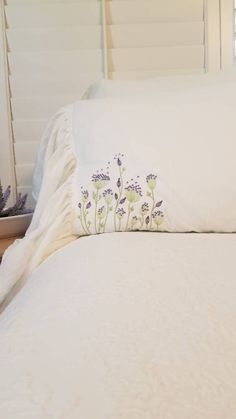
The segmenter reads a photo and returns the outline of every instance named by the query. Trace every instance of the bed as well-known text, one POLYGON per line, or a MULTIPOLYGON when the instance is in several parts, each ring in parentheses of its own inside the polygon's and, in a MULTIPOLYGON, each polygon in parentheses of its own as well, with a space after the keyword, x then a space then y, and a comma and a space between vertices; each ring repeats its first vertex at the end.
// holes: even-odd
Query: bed
MULTIPOLYGON (((47 128, 41 147, 35 177, 35 195, 38 200, 33 220, 25 238, 10 248, 5 257, 0 272, 0 299, 2 306, 0 321, 0 417, 7 419, 234 419, 236 415, 236 308, 235 300, 236 278, 235 252, 236 242, 234 212, 235 198, 233 153, 234 141, 229 139, 233 124, 233 91, 229 85, 223 114, 232 125, 226 125, 228 150, 223 147, 226 157, 222 164, 222 147, 220 126, 225 128, 225 120, 218 121, 214 130, 215 153, 211 163, 211 171, 215 176, 204 177, 208 159, 201 159, 201 177, 194 173, 199 164, 182 158, 188 143, 191 150, 191 137, 183 135, 184 107, 175 119, 176 100, 182 100, 183 91, 172 104, 156 107, 158 114, 165 112, 172 116, 170 127, 158 124, 159 132, 165 133, 165 146, 159 146, 158 165, 161 176, 156 209, 151 208, 152 224, 145 205, 138 207, 141 198, 152 202, 156 177, 148 175, 144 183, 148 194, 141 193, 144 187, 140 179, 125 187, 119 199, 128 214, 127 221, 114 230, 113 222, 121 213, 107 207, 108 220, 106 226, 96 199, 107 200, 108 193, 93 195, 94 202, 89 200, 90 189, 82 190, 83 202, 77 192, 82 177, 84 185, 90 166, 86 158, 90 154, 93 168, 96 156, 101 164, 100 151, 104 152, 100 138, 106 142, 120 133, 120 144, 126 144, 124 128, 118 133, 121 112, 127 113, 127 103, 118 101, 79 103, 72 107, 76 113, 76 125, 70 117, 71 107, 58 113, 47 128), (173 141, 172 128, 180 139, 174 155, 176 159, 165 169, 166 155, 173 141), (167 186, 173 181, 175 193, 185 198, 179 207, 167 186), (112 104, 111 126, 101 123, 101 113, 106 116, 112 104), (98 224, 88 224, 90 208, 94 206, 98 224), (192 169, 188 173, 185 185, 179 182, 191 162, 192 169), (137 227, 129 213, 136 213, 136 207, 141 216, 135 216, 142 227, 137 227), (173 163, 181 161, 183 172, 172 171, 173 163), (197 190, 202 204, 196 208, 194 198, 197 190), (194 183, 195 190, 191 195, 188 182, 194 183), (99 133, 99 142, 94 143, 94 132, 99 133), (84 204, 86 217, 79 218, 84 204), (144 207, 146 226, 141 222, 144 207), (158 222, 153 226, 158 211, 158 222), (72 136, 79 141, 73 144, 72 136), (94 155, 90 153, 90 141, 94 155), (91 129, 91 114, 94 124, 91 129)), ((126 125, 130 136, 135 124, 136 159, 145 155, 138 136, 143 126, 133 120, 141 111, 145 122, 144 108, 137 109, 131 102, 126 125)), ((121 177, 112 184, 112 169, 102 175, 97 172, 92 185, 95 191, 103 190, 101 182, 110 181, 109 190, 121 190, 121 177)), ((206 129, 206 135, 199 143, 199 157, 212 142, 206 142, 210 132, 206 129)), ((197 88, 199 100, 194 95, 194 110, 198 102, 204 115, 203 99, 197 88)), ((116 170, 122 170, 123 156, 115 156, 116 170)), ((144 107, 151 116, 153 101, 144 107)), ((118 199, 113 192, 109 192, 113 205, 118 199)), ((208 91, 207 97, 212 94, 210 102, 212 107, 216 96, 208 91)), ((150 120, 155 121, 155 113, 147 123, 151 140, 150 120)), ((191 127, 191 104, 188 100, 189 122, 191 127)), ((216 104, 215 115, 219 109, 216 104)))

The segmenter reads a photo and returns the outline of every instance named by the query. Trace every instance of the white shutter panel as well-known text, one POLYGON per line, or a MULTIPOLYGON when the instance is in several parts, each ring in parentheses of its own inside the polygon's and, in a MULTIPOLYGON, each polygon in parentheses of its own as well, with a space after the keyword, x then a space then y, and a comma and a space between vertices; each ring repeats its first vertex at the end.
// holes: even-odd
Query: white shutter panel
POLYGON ((206 13, 206 5, 210 0, 57 0, 6 0, 5 11, 6 18, 9 73, 16 172, 18 190, 30 191, 33 166, 39 140, 47 119, 61 106, 78 99, 89 84, 105 74, 110 78, 143 78, 166 74, 204 72, 206 65, 206 27, 205 23, 206 13))
POLYGON ((89 85, 102 76, 104 72, 103 65, 101 7, 101 0, 7 0, 5 7, 5 14, 6 18, 10 91, 11 95, 12 119, 17 186, 18 191, 31 191, 32 173, 39 141, 48 118, 60 107, 78 99, 89 85))
POLYGON ((204 25, 204 0, 199 0, 105 0, 106 12, 106 26, 108 53, 108 71, 110 78, 144 78, 162 74, 202 72, 205 68, 204 25))

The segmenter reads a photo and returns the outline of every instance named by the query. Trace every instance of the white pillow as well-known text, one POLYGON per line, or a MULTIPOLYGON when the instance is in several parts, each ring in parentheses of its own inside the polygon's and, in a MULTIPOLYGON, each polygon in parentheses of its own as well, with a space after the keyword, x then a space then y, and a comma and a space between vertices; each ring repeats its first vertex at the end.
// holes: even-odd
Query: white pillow
POLYGON ((205 103, 195 97, 193 102, 163 105, 153 102, 138 103, 131 100, 98 100, 78 102, 74 105, 73 130, 78 166, 75 182, 77 215, 77 220, 73 228, 74 233, 81 235, 115 231, 138 230, 181 232, 236 232, 236 174, 235 155, 236 151, 235 130, 235 104, 231 101, 217 101, 213 97, 205 103))
POLYGON ((235 72, 220 72, 212 75, 208 73, 193 75, 164 76, 153 79, 139 80, 110 80, 102 79, 91 85, 86 95, 86 98, 91 99, 108 98, 106 97, 115 98, 142 98, 140 99, 153 97, 161 99, 165 98, 166 95, 170 95, 174 92, 179 92, 184 94, 190 91, 193 93, 200 89, 200 93, 203 93, 213 89, 214 90, 221 89, 225 87, 229 89, 234 89, 234 93, 236 90, 236 76, 235 72))

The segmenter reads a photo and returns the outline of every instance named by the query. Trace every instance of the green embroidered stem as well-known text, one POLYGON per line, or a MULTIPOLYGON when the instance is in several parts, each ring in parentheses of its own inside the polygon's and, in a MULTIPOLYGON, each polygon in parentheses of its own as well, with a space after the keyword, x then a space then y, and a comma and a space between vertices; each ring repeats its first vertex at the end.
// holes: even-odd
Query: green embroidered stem
POLYGON ((142 213, 141 218, 140 225, 140 229, 144 228, 143 227, 144 221, 144 216, 142 213))
POLYGON ((90 234, 90 231, 88 226, 87 223, 86 215, 85 202, 83 203, 82 212, 84 224, 88 234, 90 234))
POLYGON ((86 235, 87 233, 86 228, 84 226, 83 221, 83 217, 81 207, 80 209, 80 216, 79 217, 81 225, 85 233, 86 235))
POLYGON ((150 215, 150 219, 149 230, 153 229, 152 228, 152 215, 155 208, 155 199, 153 189, 152 191, 152 196, 151 194, 152 202, 152 207, 150 215))
POLYGON ((107 203, 106 206, 106 215, 104 223, 104 227, 103 232, 105 232, 105 230, 106 226, 109 213, 109 203, 107 203))
POLYGON ((117 230, 117 211, 120 201, 122 197, 123 191, 123 184, 122 169, 120 165, 119 168, 119 172, 120 184, 121 182, 119 189, 119 195, 117 200, 116 203, 114 214, 114 226, 116 232, 117 230))
POLYGON ((131 212, 131 205, 129 202, 128 209, 128 213, 126 226, 126 230, 128 230, 129 221, 131 212))
POLYGON ((97 230, 97 213, 98 197, 98 190, 97 190, 95 198, 95 206, 94 219, 95 233, 99 232, 97 230))

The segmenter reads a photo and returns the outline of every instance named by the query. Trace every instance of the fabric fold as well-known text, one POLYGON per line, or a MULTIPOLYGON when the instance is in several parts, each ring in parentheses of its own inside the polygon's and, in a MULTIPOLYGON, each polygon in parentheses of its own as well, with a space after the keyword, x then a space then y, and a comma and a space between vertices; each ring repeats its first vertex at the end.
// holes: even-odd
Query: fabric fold
POLYGON ((31 224, 28 229, 24 238, 16 241, 13 245, 8 248, 4 255, 0 269, 0 310, 2 310, 27 280, 29 274, 49 256, 54 252, 69 242, 78 238, 72 232, 72 226, 75 215, 74 207, 73 203, 75 190, 73 186, 77 162, 74 150, 74 145, 72 129, 72 121, 73 105, 62 109, 52 118, 47 127, 42 139, 35 171, 34 182, 36 178, 38 182, 37 186, 40 190, 38 200, 31 224), (40 171, 44 175, 40 177, 40 171))

